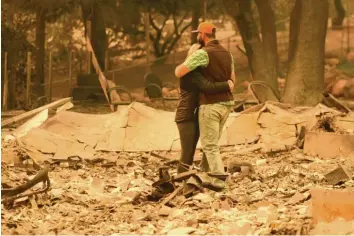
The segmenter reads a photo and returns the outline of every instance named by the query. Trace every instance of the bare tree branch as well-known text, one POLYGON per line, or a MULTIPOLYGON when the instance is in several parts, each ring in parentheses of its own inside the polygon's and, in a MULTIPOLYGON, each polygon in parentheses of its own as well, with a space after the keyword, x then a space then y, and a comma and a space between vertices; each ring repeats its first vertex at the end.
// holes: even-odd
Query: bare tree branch
POLYGON ((156 37, 154 37, 151 33, 151 36, 150 37, 153 42, 154 46, 153 44, 156 53, 154 54, 157 56, 161 56, 165 50, 163 45, 160 49, 159 44, 159 43, 161 39, 162 33, 168 19, 169 19, 170 15, 166 16, 160 28, 156 25, 152 17, 152 14, 150 14, 149 17, 150 17, 150 21, 152 25, 156 32, 156 37))
POLYGON ((191 26, 192 22, 191 22, 184 26, 184 21, 188 16, 190 12, 186 12, 180 17, 178 16, 176 7, 172 7, 174 8, 169 9, 165 15, 160 25, 157 24, 157 20, 153 18, 152 14, 150 14, 150 20, 152 27, 156 32, 150 33, 150 38, 153 42, 154 52, 155 50, 155 56, 159 57, 167 54, 171 52, 181 37, 183 32, 191 26), (172 16, 173 26, 172 32, 167 34, 166 36, 162 36, 165 27, 167 22, 172 16))
POLYGON ((172 16, 173 17, 174 29, 175 34, 178 35, 178 28, 177 21, 175 13, 173 13, 172 16))
POLYGON ((150 25, 157 31, 159 31, 159 29, 157 25, 155 23, 152 17, 152 14, 149 10, 149 15, 150 25))
POLYGON ((162 34, 163 30, 164 27, 170 15, 168 15, 165 19, 161 27, 157 32, 157 41, 160 41, 161 39, 162 34))
POLYGON ((172 41, 168 47, 166 53, 170 53, 173 49, 183 33, 185 31, 191 26, 192 22, 189 23, 181 29, 181 31, 180 35, 176 36, 172 41))

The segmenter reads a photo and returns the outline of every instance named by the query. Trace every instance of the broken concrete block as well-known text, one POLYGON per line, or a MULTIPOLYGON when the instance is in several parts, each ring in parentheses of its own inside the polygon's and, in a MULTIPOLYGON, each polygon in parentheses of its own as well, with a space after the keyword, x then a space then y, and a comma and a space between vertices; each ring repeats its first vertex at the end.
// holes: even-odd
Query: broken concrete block
POLYGON ((261 200, 263 201, 260 201, 252 205, 255 206, 257 208, 263 207, 267 207, 274 206, 271 202, 265 200, 261 200))
POLYGON ((312 235, 353 235, 354 233, 354 220, 350 221, 347 221, 341 218, 339 218, 329 223, 325 222, 320 222, 316 225, 314 229, 310 231, 311 236, 312 235))
POLYGON ((231 208, 231 207, 227 199, 225 200, 220 202, 220 208, 223 210, 230 210, 231 208))
POLYGON ((193 197, 193 199, 201 201, 203 203, 209 203, 213 201, 214 199, 214 198, 207 194, 201 193, 199 193, 193 197))
POLYGON ((126 197, 131 200, 134 201, 140 197, 141 193, 136 191, 128 191, 122 194, 124 195, 122 196, 126 197))
POLYGON ((287 207, 283 206, 282 207, 278 207, 277 210, 278 213, 284 213, 289 211, 289 209, 287 207))
POLYGON ((221 206, 220 207, 220 202, 219 201, 215 201, 211 204, 211 208, 215 210, 219 210, 221 206))
POLYGON ((53 199, 60 199, 62 196, 64 192, 64 190, 62 189, 51 189, 50 193, 51 193, 53 199))
POLYGON ((304 205, 305 206, 301 206, 297 211, 297 212, 300 216, 305 217, 310 216, 310 214, 309 207, 304 205))
POLYGON ((222 235, 245 235, 250 233, 251 230, 252 232, 252 222, 251 222, 246 219, 242 219, 235 222, 229 223, 225 223, 219 224, 218 228, 220 231, 222 235))
POLYGON ((332 133, 324 132, 320 133, 316 132, 308 132, 305 136, 304 149, 304 153, 308 155, 312 155, 317 156, 321 158, 327 159, 334 158, 340 156, 351 156, 354 152, 354 135, 347 135, 332 133))
POLYGON ((196 231, 196 229, 191 227, 179 227, 181 228, 176 228, 169 231, 167 235, 184 235, 192 233, 196 231))
POLYGON ((145 213, 141 210, 136 210, 132 216, 132 221, 134 222, 138 222, 146 218, 146 213, 145 213))
POLYGON ((196 219, 189 219, 191 220, 187 220, 186 224, 188 228, 189 227, 198 226, 198 220, 196 219))
POLYGON ((278 216, 277 212, 275 208, 271 206, 267 207, 259 207, 257 211, 257 222, 265 224, 270 224, 272 221, 277 220, 278 216))
POLYGON ((169 217, 173 219, 181 217, 184 215, 185 215, 185 210, 181 209, 176 209, 172 211, 169 217))
POLYGON ((267 163, 267 160, 265 159, 260 159, 256 161, 256 165, 259 166, 263 165, 267 163))
POLYGON ((348 180, 350 180, 351 175, 348 170, 344 168, 344 167, 340 165, 339 167, 325 175, 325 178, 328 183, 332 185, 336 185, 342 182, 344 182, 348 180))
POLYGON ((162 216, 169 216, 173 210, 172 209, 172 208, 166 206, 162 206, 158 212, 159 215, 162 216))
POLYGON ((297 192, 294 196, 293 195, 290 199, 287 203, 287 204, 292 205, 294 205, 301 202, 305 201, 309 196, 309 194, 308 193, 304 193, 304 194, 298 192, 298 194, 297 192))
POLYGON ((312 214, 314 223, 321 221, 330 222, 337 218, 343 218, 347 220, 354 220, 354 190, 348 190, 344 191, 338 190, 316 188, 311 190, 312 202, 312 214))

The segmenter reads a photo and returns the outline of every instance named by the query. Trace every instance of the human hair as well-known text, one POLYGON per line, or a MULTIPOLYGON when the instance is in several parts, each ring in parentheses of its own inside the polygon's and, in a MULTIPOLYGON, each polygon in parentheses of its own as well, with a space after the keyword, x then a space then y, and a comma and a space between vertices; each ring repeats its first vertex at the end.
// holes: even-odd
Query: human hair
POLYGON ((216 37, 216 29, 214 28, 213 27, 211 35, 210 33, 206 33, 206 36, 209 38, 215 39, 216 37))

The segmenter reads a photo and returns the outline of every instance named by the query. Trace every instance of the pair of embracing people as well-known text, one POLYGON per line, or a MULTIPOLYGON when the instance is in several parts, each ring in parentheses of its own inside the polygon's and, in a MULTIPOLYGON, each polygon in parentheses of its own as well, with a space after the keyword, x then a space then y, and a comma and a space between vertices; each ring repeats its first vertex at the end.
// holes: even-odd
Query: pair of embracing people
MULTIPOLYGON (((224 125, 234 105, 233 92, 235 81, 234 63, 232 55, 216 39, 216 26, 208 22, 203 22, 197 27, 199 28, 191 33, 197 33, 198 44, 192 45, 188 52, 186 60, 180 65, 175 68, 175 75, 179 78, 180 90, 180 97, 176 113, 175 121, 177 124, 180 136, 181 148, 181 154, 180 161, 177 172, 180 173, 188 170, 193 164, 194 155, 199 138, 200 138, 203 154, 201 165, 201 171, 212 173, 210 176, 216 176, 225 174, 224 166, 220 154, 220 149, 218 143, 220 139, 224 125)), ((222 190, 225 186, 225 182, 219 178, 214 178, 210 177, 210 183, 213 187, 222 190)))

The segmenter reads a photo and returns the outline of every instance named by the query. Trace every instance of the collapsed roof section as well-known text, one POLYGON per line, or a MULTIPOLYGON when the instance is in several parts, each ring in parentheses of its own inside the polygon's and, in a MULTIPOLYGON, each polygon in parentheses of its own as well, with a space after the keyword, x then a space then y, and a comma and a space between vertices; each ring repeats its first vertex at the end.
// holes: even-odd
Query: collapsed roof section
MULTIPOLYGON (((63 111, 48 119, 40 126, 32 129, 20 138, 26 149, 35 152, 36 161, 43 161, 49 159, 66 159, 70 156, 79 156, 85 159, 91 159, 95 157, 96 151, 127 151, 180 150, 180 144, 178 130, 174 120, 175 113, 154 109, 137 102, 135 102, 128 106, 121 106, 117 112, 100 115, 86 114, 67 111, 63 111)), ((300 126, 305 126, 310 131, 321 117, 328 115, 335 117, 336 126, 349 132, 354 132, 354 118, 352 114, 347 115, 320 104, 314 107, 289 109, 274 103, 267 102, 243 113, 231 113, 226 123, 223 134, 220 140, 220 146, 237 145, 251 143, 260 143, 269 148, 296 144, 300 126)), ((202 147, 198 142, 198 148, 202 147)))

